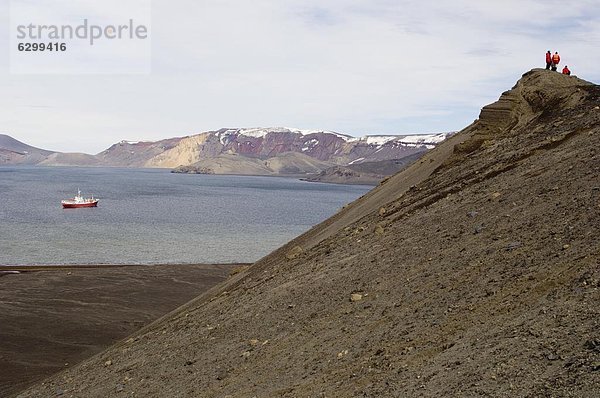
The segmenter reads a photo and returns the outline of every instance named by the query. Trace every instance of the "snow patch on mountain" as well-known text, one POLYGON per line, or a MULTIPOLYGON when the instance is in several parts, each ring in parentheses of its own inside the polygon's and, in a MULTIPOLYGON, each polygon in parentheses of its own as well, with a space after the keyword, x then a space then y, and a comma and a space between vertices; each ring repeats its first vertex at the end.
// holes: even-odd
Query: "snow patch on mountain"
POLYGON ((403 136, 397 140, 404 143, 425 144, 438 144, 445 140, 451 133, 435 133, 433 134, 425 134, 413 135, 403 136))
MULTIPOLYGON (((364 139, 368 145, 372 145, 381 146, 385 144, 398 138, 397 136, 365 136, 364 139)), ((363 140, 363 138, 360 139, 363 140)))
POLYGON ((351 165, 362 162, 365 158, 364 157, 360 157, 360 158, 354 160, 348 163, 348 165, 351 165))
POLYGON ((455 133, 451 132, 445 132, 443 133, 417 134, 413 135, 369 135, 362 137, 356 137, 347 141, 350 142, 363 142, 371 146, 376 146, 380 150, 385 146, 391 145, 392 146, 400 146, 416 148, 423 147, 430 149, 443 141, 451 135, 455 133))
POLYGON ((305 142, 303 147, 301 149, 302 153, 311 149, 315 146, 318 145, 319 141, 316 139, 310 139, 310 140, 305 142))
POLYGON ((262 128, 234 128, 221 130, 214 132, 219 138, 221 143, 224 145, 231 140, 228 139, 233 135, 257 138, 263 138, 269 134, 278 133, 289 133, 298 134, 305 136, 315 134, 331 134, 341 138, 347 141, 351 140, 353 137, 335 132, 326 130, 322 130, 300 129, 284 127, 266 128, 262 128))

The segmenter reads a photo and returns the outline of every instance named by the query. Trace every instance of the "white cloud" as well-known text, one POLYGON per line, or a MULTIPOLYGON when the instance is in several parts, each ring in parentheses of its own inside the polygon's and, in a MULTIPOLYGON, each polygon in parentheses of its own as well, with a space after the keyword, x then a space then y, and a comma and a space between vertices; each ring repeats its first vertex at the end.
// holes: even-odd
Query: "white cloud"
POLYGON ((352 134, 413 132, 457 129, 472 121, 483 104, 493 101, 529 68, 542 66, 546 49, 558 50, 576 75, 592 80, 600 79, 598 46, 600 35, 599 12, 593 1, 560 2, 556 1, 507 1, 499 2, 467 0, 445 1, 339 0, 259 0, 250 2, 239 0, 154 0, 152 27, 153 63, 151 76, 26 77, 0 75, 0 129, 39 147, 52 142, 66 142, 60 149, 98 152, 119 139, 152 139, 191 133, 224 126, 292 125, 302 128, 323 128, 352 134), (63 123, 50 112, 32 111, 27 105, 54 105, 69 122, 63 123), (86 145, 58 138, 83 131, 90 136, 86 145))

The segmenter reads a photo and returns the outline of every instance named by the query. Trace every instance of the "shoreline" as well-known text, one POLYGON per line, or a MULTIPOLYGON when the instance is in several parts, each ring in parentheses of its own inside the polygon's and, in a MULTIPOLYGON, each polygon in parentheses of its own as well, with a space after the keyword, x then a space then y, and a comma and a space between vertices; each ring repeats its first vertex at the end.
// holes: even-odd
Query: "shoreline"
POLYGON ((230 268, 230 274, 235 269, 239 267, 248 267, 253 263, 233 263, 211 264, 194 264, 178 263, 176 264, 79 264, 57 265, 0 265, 0 278, 11 275, 15 275, 40 272, 72 271, 79 270, 104 270, 108 269, 133 268, 170 267, 178 268, 176 267, 225 267, 230 268))
POLYGON ((285 178, 307 182, 316 182, 324 184, 345 185, 353 186, 362 185, 367 186, 371 188, 377 186, 379 182, 375 182, 371 184, 347 182, 316 181, 308 179, 312 177, 318 177, 320 173, 300 174, 249 174, 229 173, 225 174, 213 173, 201 173, 179 172, 174 168, 152 167, 135 167, 119 166, 97 165, 61 165, 19 164, 0 164, 0 168, 16 168, 20 167, 35 168, 85 168, 100 169, 104 168, 108 169, 129 170, 144 170, 165 171, 170 174, 193 175, 215 176, 219 177, 223 176, 242 177, 258 177, 285 178))
POLYGON ((175 267, 188 266, 222 266, 227 267, 248 266, 254 263, 248 263, 236 262, 234 263, 175 263, 129 264, 63 264, 23 265, 0 265, 0 272, 5 271, 17 271, 30 272, 50 270, 73 269, 96 269, 134 267, 167 267, 171 266, 175 267))

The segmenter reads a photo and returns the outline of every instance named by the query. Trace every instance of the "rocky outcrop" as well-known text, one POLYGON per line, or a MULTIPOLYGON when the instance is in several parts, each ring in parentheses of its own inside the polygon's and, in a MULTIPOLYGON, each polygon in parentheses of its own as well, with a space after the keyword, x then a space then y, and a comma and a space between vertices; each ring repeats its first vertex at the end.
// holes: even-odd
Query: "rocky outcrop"
POLYGON ((174 168, 180 166, 190 166, 204 159, 215 158, 225 153, 223 147, 215 136, 209 133, 204 133, 198 135, 182 138, 176 144, 157 155, 147 160, 144 165, 147 167, 153 167, 174 168))

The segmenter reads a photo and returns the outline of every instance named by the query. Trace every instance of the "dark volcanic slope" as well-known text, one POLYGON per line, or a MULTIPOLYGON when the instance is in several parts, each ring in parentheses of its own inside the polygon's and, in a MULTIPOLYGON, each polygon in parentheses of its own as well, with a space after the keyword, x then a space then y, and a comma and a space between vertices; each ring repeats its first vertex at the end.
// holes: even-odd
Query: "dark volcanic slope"
POLYGON ((12 267, 0 266, 0 397, 4 397, 105 349, 112 344, 160 317, 225 279, 232 266, 200 265, 158 265, 156 266, 12 267), (28 270, 19 274, 6 274, 7 270, 28 270))
POLYGON ((58 387, 74 397, 103 397, 117 394, 151 397, 173 396, 292 397, 300 396, 365 397, 398 396, 591 397, 600 396, 600 154, 600 88, 579 79, 537 69, 525 75, 515 87, 494 104, 483 109, 479 120, 326 222, 255 264, 249 269, 192 302, 169 319, 155 324, 138 335, 24 393, 23 397, 50 397, 58 387))

